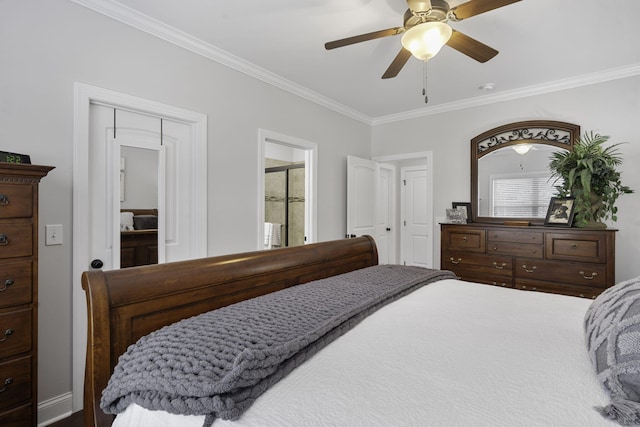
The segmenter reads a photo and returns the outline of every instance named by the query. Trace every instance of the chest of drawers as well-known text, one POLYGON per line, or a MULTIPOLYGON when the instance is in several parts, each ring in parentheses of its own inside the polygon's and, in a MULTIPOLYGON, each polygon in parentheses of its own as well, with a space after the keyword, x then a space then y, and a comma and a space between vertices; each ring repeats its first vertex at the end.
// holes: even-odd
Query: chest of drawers
POLYGON ((615 229, 591 230, 569 228, 497 226, 473 223, 469 224, 441 224, 441 268, 452 271, 462 279, 491 285, 593 298, 615 283, 615 229))
POLYGON ((37 322, 38 282, 38 183, 53 168, 45 166, 19 165, 0 163, 0 426, 37 426, 37 322))

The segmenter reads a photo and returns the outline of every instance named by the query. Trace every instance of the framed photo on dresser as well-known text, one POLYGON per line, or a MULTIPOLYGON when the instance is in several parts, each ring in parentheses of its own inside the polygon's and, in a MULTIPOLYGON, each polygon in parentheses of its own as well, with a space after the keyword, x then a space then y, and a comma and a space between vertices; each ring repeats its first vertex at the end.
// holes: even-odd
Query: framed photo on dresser
POLYGON ((571 227, 574 216, 574 203, 575 199, 571 197, 562 198, 558 197, 552 197, 550 201, 544 225, 557 226, 571 227))

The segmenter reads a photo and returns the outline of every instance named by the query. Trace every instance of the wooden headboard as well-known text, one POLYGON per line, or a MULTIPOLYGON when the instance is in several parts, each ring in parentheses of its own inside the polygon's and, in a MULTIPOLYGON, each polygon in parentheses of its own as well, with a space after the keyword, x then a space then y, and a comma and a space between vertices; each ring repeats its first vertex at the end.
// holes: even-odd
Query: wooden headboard
POLYGON ((244 300, 300 284, 378 264, 378 255, 374 240, 369 235, 357 238, 311 244, 295 247, 252 252, 108 271, 97 270, 82 273, 82 286, 86 293, 88 316, 88 335, 84 391, 84 426, 111 426, 114 416, 105 414, 99 406, 102 391, 106 386, 120 355, 141 337, 157 329, 185 318, 244 300))

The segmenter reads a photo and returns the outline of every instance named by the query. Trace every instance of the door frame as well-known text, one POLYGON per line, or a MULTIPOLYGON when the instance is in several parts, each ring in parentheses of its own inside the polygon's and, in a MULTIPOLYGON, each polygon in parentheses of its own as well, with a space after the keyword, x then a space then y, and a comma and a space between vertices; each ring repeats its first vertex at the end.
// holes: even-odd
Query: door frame
POLYGON ((258 198, 257 207, 257 238, 256 247, 258 251, 264 249, 265 192, 265 159, 266 143, 278 144, 305 151, 305 244, 315 242, 317 237, 317 171, 318 147, 316 143, 293 137, 281 134, 266 129, 258 128, 258 154, 257 193, 258 198))
POLYGON ((74 105, 73 142, 74 146, 73 163, 73 282, 72 299, 73 314, 72 353, 72 412, 79 411, 83 406, 84 373, 86 346, 87 320, 85 296, 81 286, 81 273, 88 269, 90 258, 88 241, 89 229, 89 219, 87 213, 89 209, 89 117, 90 103, 104 104, 125 110, 172 119, 191 126, 191 142, 194 154, 191 160, 191 172, 194 177, 194 184, 189 190, 193 195, 192 218, 193 223, 191 241, 192 252, 206 256, 207 252, 207 115, 118 92, 82 83, 74 82, 74 105))

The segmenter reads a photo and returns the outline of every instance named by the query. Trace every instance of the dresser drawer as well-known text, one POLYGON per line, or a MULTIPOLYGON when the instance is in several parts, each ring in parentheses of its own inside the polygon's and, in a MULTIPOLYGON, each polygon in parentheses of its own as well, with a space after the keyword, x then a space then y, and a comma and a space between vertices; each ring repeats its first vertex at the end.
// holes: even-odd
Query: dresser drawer
POLYGON ((17 224, 13 223, 8 223, 7 221, 0 223, 0 258, 7 258, 31 256, 33 252, 32 247, 32 240, 33 226, 29 223, 21 223, 17 224))
POLYGON ((23 427, 31 425, 32 419, 31 420, 32 412, 32 407, 31 403, 26 405, 22 406, 5 411, 7 412, 0 413, 0 426, 5 427, 23 427))
POLYGON ((33 191, 32 186, 28 185, 2 183, 4 184, 0 184, 0 219, 11 218, 22 218, 31 217, 33 213, 32 205, 33 201, 33 191))
POLYGON ((442 255, 441 266, 442 269, 450 270, 460 277, 467 277, 471 276, 475 277, 498 276, 512 277, 512 259, 508 257, 491 256, 479 254, 459 252, 448 252, 442 255))
POLYGON ((26 309, 11 311, 0 313, 0 359, 19 354, 31 350, 32 312, 31 308, 26 309))
POLYGON ((606 236, 600 232, 600 234, 584 232, 579 234, 546 233, 545 254, 547 259, 603 263, 607 261, 607 245, 606 236))
POLYGON ((534 231, 515 229, 517 230, 496 230, 488 229, 488 240, 493 241, 507 242, 531 244, 542 245, 544 242, 544 233, 541 231, 534 231))
POLYGON ((488 274, 476 275, 473 272, 469 274, 465 273, 461 276, 459 276, 461 280, 478 283, 502 287, 513 288, 511 276, 500 276, 488 274))
POLYGON ((443 241, 443 247, 446 247, 450 250, 454 250, 485 253, 485 230, 481 229, 476 229, 465 227, 447 227, 442 237, 443 241))
POLYGON ((492 253, 505 255, 520 256, 542 259, 544 254, 544 246, 542 245, 516 243, 492 241, 488 243, 488 249, 487 251, 490 255, 492 253))
POLYGON ((0 263, 0 308, 30 303, 32 299, 32 261, 21 261, 19 262, 10 262, 0 263))
POLYGON ((514 275, 518 280, 520 278, 578 285, 604 288, 608 286, 606 265, 602 264, 595 264, 546 261, 519 258, 515 260, 514 275))
POLYGON ((31 367, 32 361, 30 356, 1 363, 0 364, 0 390, 5 389, 0 395, 0 411, 18 403, 27 401, 31 399, 31 367))
POLYGON ((536 291, 559 294, 587 298, 595 298, 605 289, 598 287, 593 287, 558 283, 540 282, 533 280, 515 279, 515 288, 521 290, 536 291))

